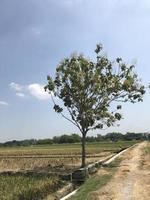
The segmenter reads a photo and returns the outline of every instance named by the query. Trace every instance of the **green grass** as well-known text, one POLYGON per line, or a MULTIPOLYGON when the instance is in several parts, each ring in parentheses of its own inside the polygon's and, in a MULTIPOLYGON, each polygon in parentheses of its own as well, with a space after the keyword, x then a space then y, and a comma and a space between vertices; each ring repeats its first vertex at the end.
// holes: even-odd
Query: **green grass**
POLYGON ((0 199, 3 200, 38 200, 42 199, 50 193, 55 191, 59 188, 61 183, 60 182, 57 178, 58 177, 49 177, 51 178, 45 177, 35 177, 17 176, 8 176, 1 175, 0 178, 0 199))
POLYGON ((96 196, 96 191, 103 187, 104 186, 110 181, 117 169, 121 161, 121 159, 117 159, 114 161, 109 165, 105 168, 108 174, 100 175, 97 174, 87 180, 80 188, 75 195, 68 199, 71 200, 93 200, 97 199, 96 196))
MULTIPOLYGON (((26 147, 0 147, 0 155, 48 155, 46 154, 53 155, 58 154, 62 155, 71 154, 80 154, 81 152, 81 144, 55 144, 51 145, 42 145, 26 147)), ((87 153, 90 154, 95 153, 99 153, 105 151, 111 151, 113 152, 122 148, 124 148, 132 145, 136 143, 136 141, 119 141, 117 142, 105 142, 89 143, 85 146, 87 146, 87 153)))
POLYGON ((108 174, 110 175, 96 176, 95 176, 89 179, 84 183, 76 194, 71 198, 68 199, 70 200, 86 200, 89 194, 90 193, 99 189, 103 186, 111 179, 112 175, 113 174, 108 174))

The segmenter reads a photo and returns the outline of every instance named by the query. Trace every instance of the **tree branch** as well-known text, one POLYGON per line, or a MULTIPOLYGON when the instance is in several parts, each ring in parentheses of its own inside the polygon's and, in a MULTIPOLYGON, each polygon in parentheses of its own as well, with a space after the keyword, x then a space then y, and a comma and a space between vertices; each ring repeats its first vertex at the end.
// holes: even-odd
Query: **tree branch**
MULTIPOLYGON (((73 124, 77 127, 79 128, 76 123, 75 123, 70 119, 67 117, 61 112, 60 114, 61 114, 63 118, 64 118, 73 124)), ((52 93, 50 93, 52 100, 54 105, 56 105, 56 104, 53 97, 52 93)))

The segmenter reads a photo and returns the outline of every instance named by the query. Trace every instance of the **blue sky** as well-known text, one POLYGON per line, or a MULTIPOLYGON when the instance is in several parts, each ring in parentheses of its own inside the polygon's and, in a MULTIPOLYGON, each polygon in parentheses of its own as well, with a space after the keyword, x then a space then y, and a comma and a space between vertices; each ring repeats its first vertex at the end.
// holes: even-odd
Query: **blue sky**
MULTIPOLYGON (((69 133, 78 132, 78 130, 54 112, 52 108, 52 103, 48 95, 43 91, 42 86, 46 84, 46 78, 47 74, 54 75, 55 69, 60 60, 74 52, 83 53, 92 58, 96 43, 102 43, 105 51, 110 59, 121 57, 128 63, 136 63, 136 69, 145 84, 150 83, 150 69, 149 65, 150 51, 150 0, 120 0, 60 0, 12 0, 0 0, 0 11, 1 15, 0 20, 0 92, 0 142, 14 139, 37 138, 46 138, 65 133, 69 133)), ((124 105, 123 109, 124 119, 120 122, 120 126, 108 129, 105 131, 96 131, 90 134, 104 133, 112 131, 120 131, 124 132, 128 131, 145 132, 150 131, 149 125, 150 121, 150 95, 148 91, 144 98, 144 102, 132 105, 128 104, 124 105)))

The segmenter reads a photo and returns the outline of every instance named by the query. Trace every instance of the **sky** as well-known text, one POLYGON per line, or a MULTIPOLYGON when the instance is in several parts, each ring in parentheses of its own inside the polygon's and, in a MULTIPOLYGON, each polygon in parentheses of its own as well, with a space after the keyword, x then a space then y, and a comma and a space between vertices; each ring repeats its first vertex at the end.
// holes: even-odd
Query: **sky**
MULTIPOLYGON (((106 54, 112 60, 118 57, 122 57, 125 62, 136 64, 136 70, 145 85, 150 82, 150 68, 149 64, 150 56, 150 0, 91 0, 24 0, 0 0, 0 11, 1 15, 0 20, 0 142, 4 142, 10 140, 17 140, 33 138, 47 138, 62 134, 78 133, 80 132, 67 121, 53 111, 53 106, 49 95, 43 91, 43 87, 47 82, 46 78, 48 74, 53 76, 58 63, 65 57, 70 56, 73 52, 83 53, 87 56, 93 58, 93 53, 97 43, 102 43, 106 54)), ((150 91, 147 91, 143 103, 131 104, 123 104, 123 115, 124 119, 120 122, 120 127, 116 126, 105 130, 101 130, 90 132, 89 135, 104 134, 107 132, 115 131, 124 133, 128 131, 141 132, 150 132, 150 91)))

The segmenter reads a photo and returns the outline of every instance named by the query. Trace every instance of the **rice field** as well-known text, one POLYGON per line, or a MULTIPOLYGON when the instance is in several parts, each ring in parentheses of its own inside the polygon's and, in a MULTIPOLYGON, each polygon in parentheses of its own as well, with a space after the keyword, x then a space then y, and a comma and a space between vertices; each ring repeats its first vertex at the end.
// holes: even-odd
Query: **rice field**
MULTIPOLYGON (((58 190, 62 185, 62 181, 56 176, 40 176, 32 175, 34 176, 16 175, 5 175, 1 172, 12 171, 20 171, 33 170, 37 171, 42 170, 50 172, 68 173, 80 167, 81 161, 81 144, 66 144, 64 145, 50 145, 40 146, 22 147, 0 148, 0 200, 39 200, 44 198, 48 195, 58 190)), ((102 159, 114 154, 118 151, 134 144, 136 142, 127 142, 107 142, 95 143, 87 144, 87 163, 91 163, 98 160, 102 159)))
MULTIPOLYGON (((48 170, 65 171, 69 171, 74 169, 75 168, 80 167, 81 159, 81 145, 79 144, 67 144, 63 145, 50 145, 40 146, 22 147, 0 148, 0 171, 7 171, 30 170, 34 170, 43 169, 44 168, 48 170)), ((133 142, 128 142, 122 141, 124 142, 109 142, 93 143, 87 144, 87 164, 91 163, 98 160, 102 159, 108 156, 112 155, 123 148, 125 148, 135 143, 133 142)))
MULTIPOLYGON (((50 145, 38 145, 27 147, 0 147, 0 156, 19 155, 42 155, 73 155, 71 154, 80 155, 81 153, 81 144, 54 144, 50 145)), ((134 141, 120 141, 118 142, 106 142, 90 143, 86 145, 87 154, 100 153, 100 152, 109 151, 114 151, 123 148, 127 147, 135 143, 134 141)))
POLYGON ((61 184, 60 180, 56 177, 34 177, 18 176, 14 176, 6 175, 8 176, 0 175, 0 199, 3 200, 38 200, 42 199, 47 196, 50 192, 54 192, 55 191, 59 188, 61 184))

